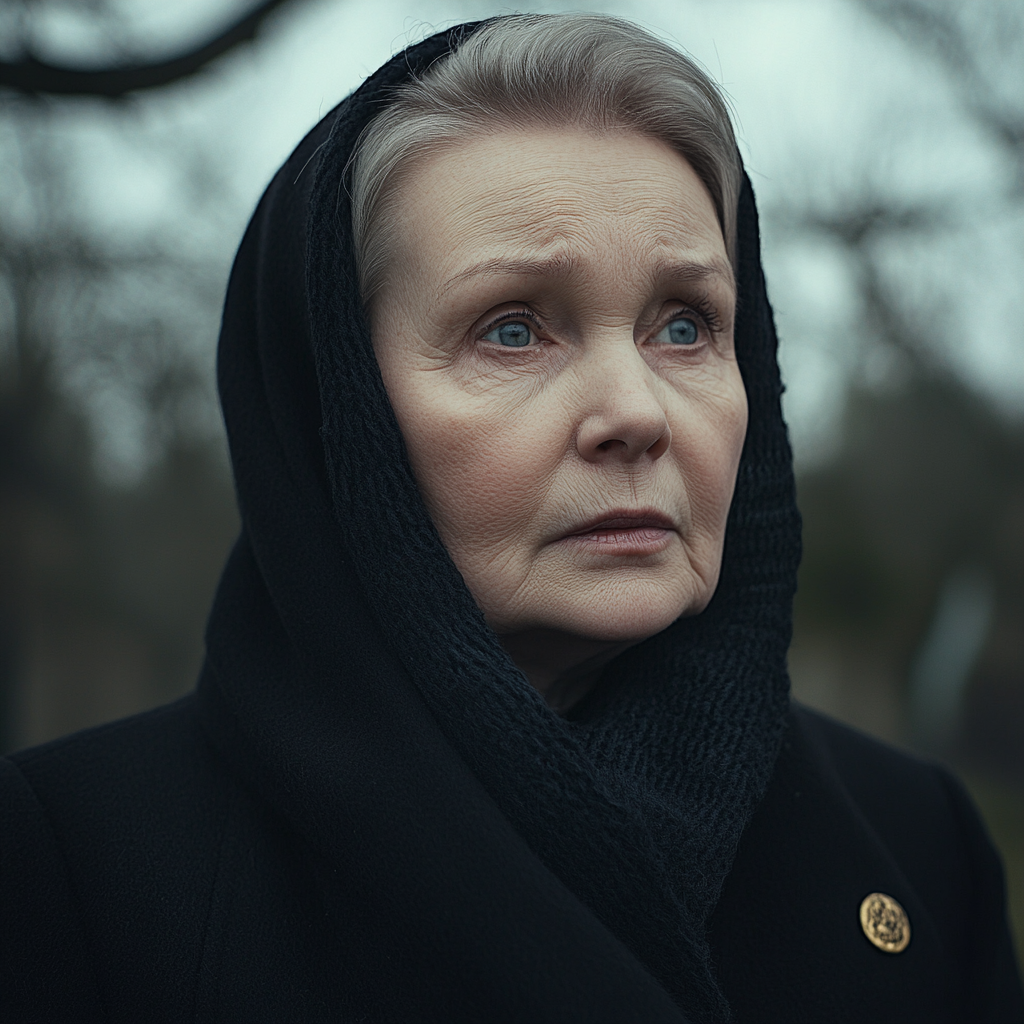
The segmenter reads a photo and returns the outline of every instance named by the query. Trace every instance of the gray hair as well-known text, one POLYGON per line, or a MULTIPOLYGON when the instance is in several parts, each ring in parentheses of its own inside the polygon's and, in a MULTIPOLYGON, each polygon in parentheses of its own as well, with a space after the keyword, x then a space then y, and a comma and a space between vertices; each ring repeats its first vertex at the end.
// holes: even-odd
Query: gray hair
POLYGON ((394 92, 394 101, 366 127, 357 144, 349 167, 353 232, 363 302, 369 307, 384 282, 397 227, 391 200, 416 161, 470 139, 510 129, 578 127, 587 130, 631 130, 663 142, 684 156, 706 187, 715 207, 729 257, 735 267, 736 214, 742 169, 726 102, 714 82, 694 61, 634 24, 608 16, 592 14, 507 15, 484 24, 455 50, 394 92))

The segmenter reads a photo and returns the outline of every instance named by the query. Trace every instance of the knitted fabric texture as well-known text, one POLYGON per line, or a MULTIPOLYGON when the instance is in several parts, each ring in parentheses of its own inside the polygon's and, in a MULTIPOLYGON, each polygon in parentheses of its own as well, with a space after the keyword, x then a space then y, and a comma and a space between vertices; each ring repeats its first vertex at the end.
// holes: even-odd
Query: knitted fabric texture
POLYGON ((739 212, 739 268, 736 349, 749 403, 749 425, 730 514, 720 584, 708 608, 619 656, 606 670, 597 695, 580 715, 566 720, 554 714, 514 666, 483 619, 431 523, 412 474, 377 365, 358 292, 344 170, 360 133, 396 86, 445 56, 473 26, 463 26, 413 47, 381 69, 335 112, 330 138, 319 152, 308 217, 306 273, 310 326, 320 391, 324 453, 344 544, 377 618, 445 735, 536 854, 652 971, 692 1021, 728 1020, 729 1009, 715 982, 705 930, 746 823, 771 777, 788 705, 787 652, 800 539, 789 444, 781 412, 776 336, 761 269, 757 217, 749 181, 744 183, 739 212))

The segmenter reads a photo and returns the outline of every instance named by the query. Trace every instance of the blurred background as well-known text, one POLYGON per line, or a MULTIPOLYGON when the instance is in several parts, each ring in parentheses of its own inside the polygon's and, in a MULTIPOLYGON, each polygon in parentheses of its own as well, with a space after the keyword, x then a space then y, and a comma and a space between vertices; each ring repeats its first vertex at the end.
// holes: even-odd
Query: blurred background
MULTIPOLYGON (((1017 935, 1024 936, 1024 79, 1024 0, 714 0, 628 0, 592 4, 532 3, 529 10, 593 9, 630 17, 692 53, 728 93, 762 212, 767 276, 778 319, 806 537, 790 669, 798 697, 880 737, 951 763, 967 781, 1005 858, 1017 935)), ((0 0, 0 749, 12 750, 161 703, 191 689, 201 660, 204 616, 238 522, 212 375, 220 307, 233 253, 263 187, 306 130, 392 53, 451 23, 511 10, 498 4, 452 0, 178 0, 0 0)))

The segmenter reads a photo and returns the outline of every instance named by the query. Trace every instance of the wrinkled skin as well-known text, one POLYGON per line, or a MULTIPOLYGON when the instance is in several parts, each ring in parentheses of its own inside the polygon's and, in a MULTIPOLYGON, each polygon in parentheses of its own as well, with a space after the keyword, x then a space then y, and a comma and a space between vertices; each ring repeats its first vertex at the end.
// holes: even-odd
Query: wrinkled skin
POLYGON ((416 163, 393 200, 401 227, 385 284, 370 309, 375 349, 419 485, 439 533, 488 622, 527 676, 559 711, 578 700, 610 656, 705 608, 718 582, 726 521, 746 427, 747 404, 733 345, 735 286, 714 206, 704 186, 685 159, 662 143, 629 132, 525 131, 476 138, 416 163))

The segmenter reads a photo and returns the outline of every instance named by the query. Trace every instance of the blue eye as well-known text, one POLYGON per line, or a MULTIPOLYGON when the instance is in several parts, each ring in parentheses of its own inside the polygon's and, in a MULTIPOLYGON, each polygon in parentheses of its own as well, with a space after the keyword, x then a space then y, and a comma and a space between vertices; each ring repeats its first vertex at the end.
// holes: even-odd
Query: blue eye
POLYGON ((530 328, 522 322, 510 321, 504 323, 493 329, 484 336, 486 340, 508 347, 528 347, 531 337, 530 328))
POLYGON ((696 322, 692 319, 683 317, 671 321, 660 335, 668 335, 665 339, 672 344, 688 346, 696 343, 700 337, 696 322))

